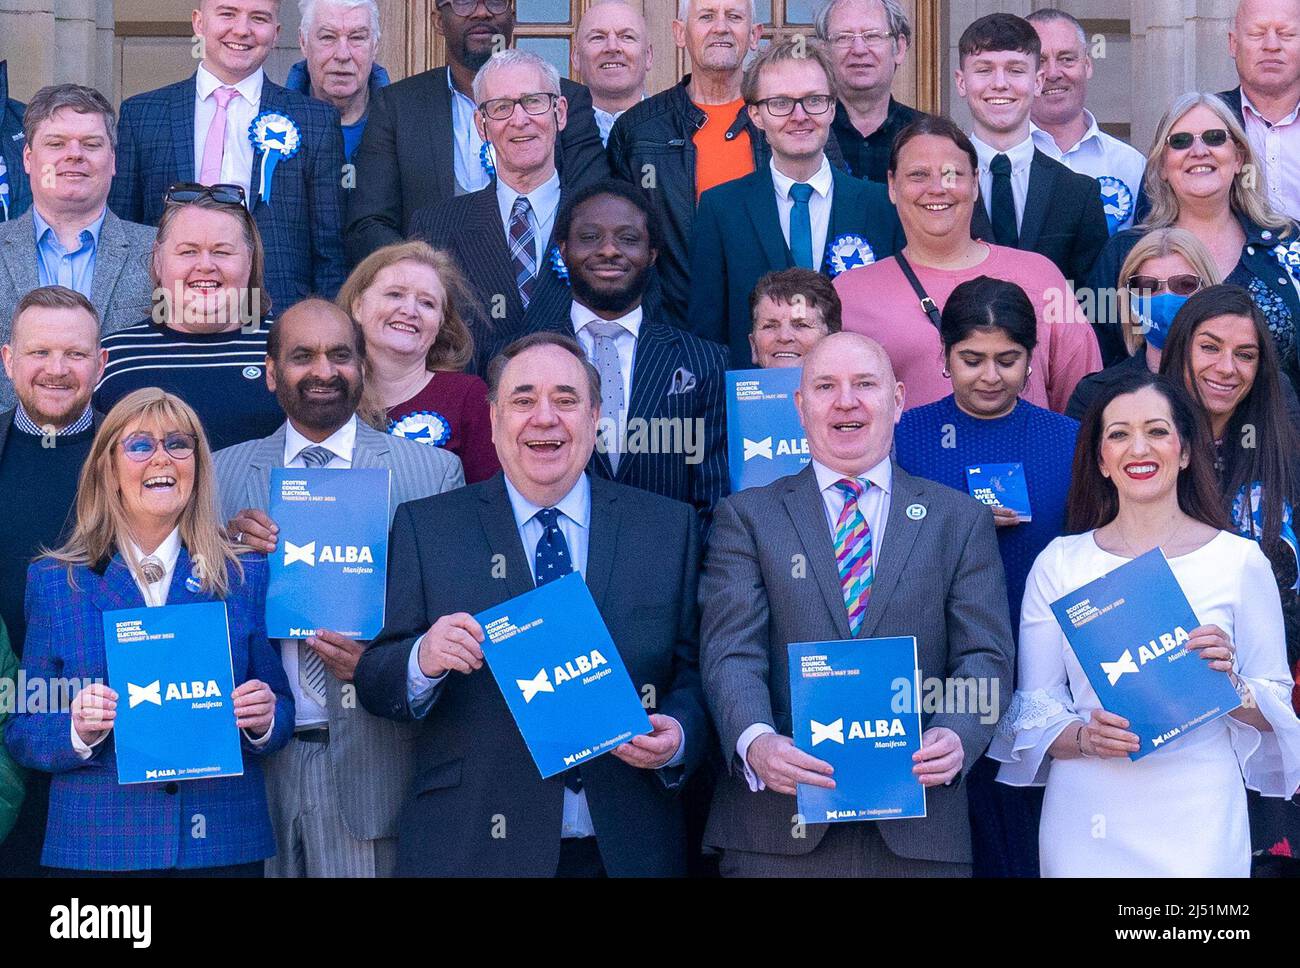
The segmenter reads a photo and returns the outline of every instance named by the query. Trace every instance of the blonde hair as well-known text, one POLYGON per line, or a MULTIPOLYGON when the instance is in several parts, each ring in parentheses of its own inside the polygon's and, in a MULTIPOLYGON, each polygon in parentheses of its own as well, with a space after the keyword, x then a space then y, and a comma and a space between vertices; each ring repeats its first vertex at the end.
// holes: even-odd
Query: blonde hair
POLYGON ((107 562, 117 550, 134 574, 140 568, 129 545, 130 531, 115 468, 115 455, 121 435, 132 425, 151 420, 168 429, 191 434, 196 438, 193 492, 178 521, 182 544, 188 549, 202 592, 223 599, 229 589, 228 570, 233 570, 243 580, 243 570, 238 554, 248 550, 228 540, 218 520, 214 466, 202 424, 193 409, 178 397, 151 386, 129 393, 108 413, 98 430, 81 472, 76 501, 76 521, 71 535, 60 548, 42 553, 42 557, 66 564, 71 585, 75 566, 95 568, 107 562))
POLYGON ((170 298, 172 293, 162 288, 157 272, 156 259, 173 222, 181 212, 192 208, 225 213, 240 223, 244 243, 250 254, 250 270, 247 289, 258 294, 261 316, 270 316, 272 308, 270 294, 265 287, 265 253, 260 231, 249 209, 243 205, 219 202, 210 197, 204 196, 189 202, 167 202, 158 223, 155 241, 149 264, 149 275, 156 293, 160 291, 170 298))
POLYGON ((1142 326, 1132 310, 1127 279, 1138 272, 1142 264, 1151 259, 1175 254, 1181 256, 1203 280, 1203 288, 1218 284, 1222 281, 1212 255, 1200 240, 1188 230, 1177 228, 1164 228, 1151 231, 1139 239, 1122 264, 1117 281, 1117 298, 1123 338, 1130 355, 1142 350, 1146 342, 1142 326))
POLYGON ((1168 149, 1167 139, 1176 123, 1194 107, 1203 106, 1212 111, 1219 119, 1235 144, 1242 163, 1242 172, 1233 180, 1229 196, 1230 209, 1235 214, 1243 214, 1256 225, 1274 230, 1284 237, 1292 232, 1292 222, 1272 208, 1263 185, 1263 170, 1241 124, 1224 101, 1215 94, 1192 92, 1179 96, 1162 117, 1149 152, 1144 187, 1151 203, 1150 213, 1139 228, 1147 230, 1172 227, 1179 217, 1179 204, 1173 189, 1161 174, 1168 149), (1247 172, 1253 172, 1255 177, 1246 177, 1247 172))

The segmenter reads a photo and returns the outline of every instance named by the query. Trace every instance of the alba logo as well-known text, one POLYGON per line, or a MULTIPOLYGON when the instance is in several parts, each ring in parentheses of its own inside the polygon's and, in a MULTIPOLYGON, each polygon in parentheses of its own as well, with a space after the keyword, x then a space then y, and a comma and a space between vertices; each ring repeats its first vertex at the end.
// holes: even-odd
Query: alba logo
POLYGON ((1101 662, 1102 671, 1107 675, 1110 686, 1114 686, 1125 673, 1137 673, 1139 670, 1132 656, 1131 650, 1126 649, 1117 662, 1101 662))
POLYGON ((516 679, 517 686, 521 689, 524 701, 529 704, 539 692, 554 693, 554 687, 549 680, 545 668, 539 670, 536 676, 532 680, 522 679, 516 679))
POLYGON ((144 702, 148 702, 161 706, 161 685, 160 680, 156 680, 147 686, 139 686, 128 682, 129 708, 134 708, 144 702))
POLYGON ((773 459, 772 437, 769 436, 760 441, 753 441, 747 438, 743 438, 743 444, 744 454, 742 459, 746 462, 755 457, 760 456, 769 460, 773 459))
POLYGON ((1181 627, 1177 627, 1170 633, 1163 633, 1156 639, 1152 639, 1146 644, 1139 647, 1136 662, 1131 649, 1126 649, 1116 662, 1100 662, 1102 672, 1106 674, 1110 685, 1114 686, 1124 674, 1138 672, 1140 667, 1161 656, 1172 652, 1190 639, 1189 634, 1181 627))
POLYGON ((588 654, 581 655, 553 668, 553 673, 548 677, 547 670, 543 668, 531 679, 516 679, 516 683, 522 693, 524 701, 528 703, 541 692, 555 693, 555 686, 587 674, 603 665, 608 665, 608 660, 597 650, 593 650, 588 654))
POLYGON ((814 747, 825 741, 832 741, 840 744, 844 744, 843 729, 843 719, 841 718, 829 724, 824 725, 814 720, 810 721, 812 736, 812 743, 814 747))
MULTIPOLYGON (((850 721, 847 739, 875 739, 906 735, 902 721, 898 719, 888 720, 879 720, 850 721)), ((828 724, 822 724, 814 720, 810 720, 813 747, 823 742, 830 741, 841 745, 845 744, 844 721, 842 717, 828 724)))
POLYGON ((315 541, 300 546, 286 540, 284 566, 288 566, 298 562, 313 566, 319 563, 373 564, 373 556, 369 546, 356 546, 322 545, 318 555, 315 541))
POLYGON ((160 679, 143 686, 127 682, 129 708, 134 708, 143 703, 149 703, 160 706, 166 701, 203 699, 221 697, 220 689, 214 680, 169 683, 163 698, 160 679))
POLYGON ((775 439, 770 436, 758 441, 743 438, 743 460, 748 461, 755 457, 762 457, 769 460, 779 457, 795 455, 806 455, 810 453, 807 441, 801 438, 783 439, 775 439))

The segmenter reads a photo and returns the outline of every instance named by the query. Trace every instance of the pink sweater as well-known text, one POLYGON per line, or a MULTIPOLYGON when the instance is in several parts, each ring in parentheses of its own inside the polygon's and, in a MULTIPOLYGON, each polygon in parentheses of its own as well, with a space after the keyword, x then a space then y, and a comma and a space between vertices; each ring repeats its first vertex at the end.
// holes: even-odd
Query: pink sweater
MULTIPOLYGON (((1038 343, 1032 358, 1032 372, 1021 398, 1063 414, 1074 387, 1083 377, 1103 368, 1095 335, 1059 269, 1049 260, 1038 254, 990 244, 990 253, 980 265, 960 270, 942 270, 912 264, 923 287, 941 310, 958 284, 985 275, 1021 285, 1036 308, 1038 319, 1038 343)), ((895 257, 838 275, 834 284, 843 304, 843 329, 863 334, 880 342, 890 356, 897 378, 906 385, 906 409, 933 403, 952 393, 951 381, 943 376, 944 364, 940 335, 920 307, 919 300, 900 269, 895 257)))

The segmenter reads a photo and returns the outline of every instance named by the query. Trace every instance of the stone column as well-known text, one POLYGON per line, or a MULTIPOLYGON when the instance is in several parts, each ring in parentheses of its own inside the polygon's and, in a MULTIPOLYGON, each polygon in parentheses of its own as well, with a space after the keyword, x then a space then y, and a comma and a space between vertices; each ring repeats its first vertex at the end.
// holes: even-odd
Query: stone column
POLYGON ((10 96, 25 101, 40 88, 54 81, 56 74, 56 60, 54 0, 0 0, 0 59, 7 59, 10 96))
POLYGON ((54 34, 55 58, 55 83, 75 83, 94 86, 99 82, 97 67, 97 43, 96 0, 54 0, 55 29, 54 34))

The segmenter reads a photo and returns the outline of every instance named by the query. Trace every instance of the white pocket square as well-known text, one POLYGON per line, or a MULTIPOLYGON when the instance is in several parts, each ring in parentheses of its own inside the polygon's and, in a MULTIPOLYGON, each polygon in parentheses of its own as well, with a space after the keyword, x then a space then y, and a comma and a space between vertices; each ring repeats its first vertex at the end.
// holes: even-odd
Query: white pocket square
POLYGON ((697 382, 695 375, 686 368, 682 367, 676 370, 673 375, 668 393, 670 395, 678 394, 688 392, 695 389, 697 382))

